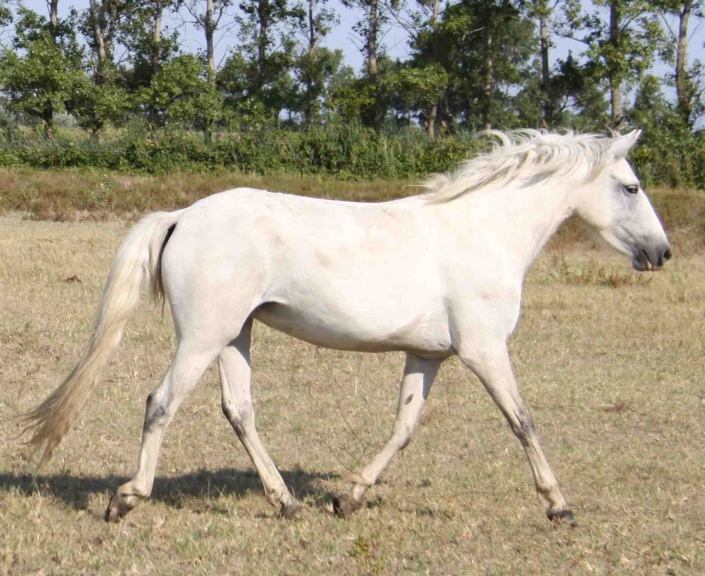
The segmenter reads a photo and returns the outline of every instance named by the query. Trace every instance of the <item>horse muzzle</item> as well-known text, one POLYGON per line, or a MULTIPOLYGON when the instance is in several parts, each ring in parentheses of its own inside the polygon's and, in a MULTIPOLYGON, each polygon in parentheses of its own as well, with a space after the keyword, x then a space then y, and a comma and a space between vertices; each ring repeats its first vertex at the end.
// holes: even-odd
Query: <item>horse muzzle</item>
POLYGON ((640 271, 657 271, 663 266, 665 262, 671 259, 672 255, 672 250, 668 244, 664 244, 657 247, 651 247, 641 248, 640 252, 633 257, 632 264, 635 270, 640 271))

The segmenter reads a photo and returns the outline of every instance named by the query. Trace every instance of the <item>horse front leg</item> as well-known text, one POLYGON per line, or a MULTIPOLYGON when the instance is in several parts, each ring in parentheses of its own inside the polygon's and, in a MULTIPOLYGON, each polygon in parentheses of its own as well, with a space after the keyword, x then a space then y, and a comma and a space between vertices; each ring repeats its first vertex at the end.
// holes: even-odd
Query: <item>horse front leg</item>
POLYGON ((379 476, 394 456, 408 445, 412 435, 418 426, 424 404, 442 361, 425 359, 408 352, 406 361, 395 420, 390 438, 382 449, 369 464, 352 476, 353 485, 349 492, 340 493, 334 499, 334 512, 340 516, 348 516, 361 506, 363 497, 367 489, 374 485, 379 476))
POLYGON ((559 523, 566 522, 571 525, 576 525, 573 515, 560 490, 554 474, 540 445, 534 421, 520 394, 512 369, 505 341, 493 347, 486 340, 476 348, 464 346, 459 353, 461 359, 478 377, 507 420, 512 430, 523 446, 533 473, 537 492, 548 504, 547 513, 548 519, 559 523))

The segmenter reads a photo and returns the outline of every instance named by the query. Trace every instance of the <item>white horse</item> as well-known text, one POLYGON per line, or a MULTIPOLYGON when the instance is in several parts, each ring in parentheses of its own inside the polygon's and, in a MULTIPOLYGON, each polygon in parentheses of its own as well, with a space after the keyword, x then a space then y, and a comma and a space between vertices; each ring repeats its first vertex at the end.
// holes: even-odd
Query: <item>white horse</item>
POLYGON ((456 354, 478 376, 525 449, 539 494, 546 500, 549 520, 575 522, 539 443, 534 423, 516 385, 506 345, 519 317, 523 278, 528 268, 561 223, 575 213, 615 249, 631 258, 635 270, 659 270, 672 252, 658 218, 625 158, 639 133, 610 137, 523 131, 508 135, 494 131, 501 143, 492 152, 464 163, 454 175, 431 178, 426 194, 378 204, 351 203, 299 197, 249 189, 237 189, 210 196, 181 211, 149 214, 128 234, 116 257, 98 310, 94 330, 80 362, 58 389, 28 415, 34 447, 45 446, 41 463, 45 463, 78 414, 120 340, 126 320, 139 301, 141 282, 148 277, 154 298, 168 298, 178 339, 175 355, 160 385, 148 396, 138 470, 132 480, 119 487, 108 506, 105 520, 117 520, 151 494, 162 436, 183 400, 213 360, 218 360, 222 389, 222 408, 252 460, 263 482, 267 499, 289 518, 302 508, 286 486, 258 436, 250 393, 250 344, 253 319, 316 345, 351 351, 406 351, 406 361, 397 412, 390 439, 369 464, 351 476, 352 488, 335 499, 335 511, 346 516, 356 508, 394 455, 409 443, 436 375, 444 359, 456 354))

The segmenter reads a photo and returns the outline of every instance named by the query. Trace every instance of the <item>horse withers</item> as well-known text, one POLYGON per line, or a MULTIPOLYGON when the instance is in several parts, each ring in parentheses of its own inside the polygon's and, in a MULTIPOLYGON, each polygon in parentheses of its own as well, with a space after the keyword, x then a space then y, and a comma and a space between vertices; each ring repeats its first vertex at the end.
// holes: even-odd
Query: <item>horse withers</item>
POLYGON ((302 508, 287 488, 258 435, 250 393, 250 342, 254 319, 316 345, 351 351, 406 351, 406 360, 397 413, 389 440, 369 464, 351 476, 352 487, 335 498, 335 511, 344 516, 355 510, 393 456, 409 443, 438 370, 445 359, 455 354, 478 376, 525 449, 539 494, 546 500, 549 520, 575 522, 540 445, 533 419, 518 390, 506 344, 518 321, 524 273, 563 221, 576 214, 612 247, 629 257, 636 270, 658 270, 672 255, 662 226, 625 157, 638 138, 638 132, 613 137, 522 131, 508 134, 492 132, 500 141, 491 152, 464 163, 454 174, 431 177, 422 195, 377 204, 338 202, 241 188, 210 196, 181 211, 149 214, 126 237, 115 259, 96 316, 94 329, 80 361, 61 386, 27 416, 34 433, 30 444, 45 448, 40 465, 48 459, 80 411, 121 338, 126 321, 139 302, 141 282, 148 280, 152 297, 169 299, 177 337, 176 353, 160 385, 148 396, 138 469, 133 479, 118 488, 106 510, 106 520, 118 520, 151 494, 163 433, 183 400, 212 362, 218 362, 222 387, 222 408, 261 476, 267 499, 289 518, 302 508))

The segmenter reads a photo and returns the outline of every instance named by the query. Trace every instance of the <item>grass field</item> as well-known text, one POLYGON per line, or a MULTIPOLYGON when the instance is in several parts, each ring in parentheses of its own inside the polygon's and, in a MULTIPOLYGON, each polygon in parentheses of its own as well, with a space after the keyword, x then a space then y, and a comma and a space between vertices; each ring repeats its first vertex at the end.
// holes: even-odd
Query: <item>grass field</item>
POLYGON ((386 439, 392 423, 403 362, 401 354, 363 355, 318 349, 257 325, 253 350, 253 390, 260 434, 291 488, 307 507, 298 521, 281 520, 265 500, 258 477, 221 411, 217 373, 211 368, 184 405, 166 434, 153 497, 115 526, 101 520, 111 492, 135 471, 146 396, 165 371, 175 343, 169 315, 142 305, 106 377, 55 456, 37 478, 23 443, 14 438, 21 429, 14 417, 43 399, 72 368, 85 342, 112 257, 128 226, 129 209, 101 223, 90 219, 78 222, 67 207, 63 223, 35 219, 50 216, 33 210, 29 217, 10 211, 0 218, 0 574, 530 574, 705 574, 705 256, 702 252, 702 201, 693 193, 662 192, 655 194, 670 230, 676 256, 658 275, 636 275, 625 260, 576 239, 577 228, 571 226, 538 260, 527 278, 523 314, 511 345, 515 367, 550 461, 580 525, 576 528, 556 527, 545 519, 522 448, 477 380, 454 359, 445 363, 435 384, 417 436, 369 492, 368 505, 347 521, 332 517, 330 495, 342 488, 345 475, 370 458, 386 439))

